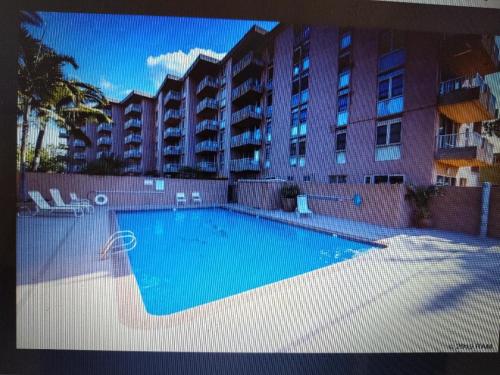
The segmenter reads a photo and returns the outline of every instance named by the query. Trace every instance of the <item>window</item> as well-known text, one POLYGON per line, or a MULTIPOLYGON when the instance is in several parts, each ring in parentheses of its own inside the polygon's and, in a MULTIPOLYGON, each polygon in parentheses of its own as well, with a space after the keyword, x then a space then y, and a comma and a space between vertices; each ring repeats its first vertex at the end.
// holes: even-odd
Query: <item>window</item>
POLYGON ((305 138, 301 138, 298 143, 298 154, 302 156, 305 155, 306 149, 306 143, 305 138))
POLYGON ((329 178, 329 183, 336 184, 346 184, 347 182, 347 175, 330 175, 329 178))
POLYGON ((351 34, 350 32, 346 32, 340 35, 340 41, 339 45, 341 51, 342 50, 349 48, 351 45, 351 34))
POLYGON ((348 69, 346 69, 339 74, 338 84, 338 88, 341 89, 346 87, 349 86, 350 80, 350 70, 348 69))
POLYGON ((377 126, 376 145, 378 146, 382 146, 394 144, 397 144, 401 142, 401 119, 395 119, 388 121, 379 123, 377 126))
POLYGON ((441 186, 456 186, 456 178, 447 176, 437 175, 436 181, 436 185, 441 186))
POLYGON ((403 95, 404 84, 403 83, 403 70, 398 70, 393 72, 383 75, 379 77, 378 90, 378 101, 383 100, 403 95))
POLYGON ((385 30, 380 33, 379 38, 379 54, 385 54, 398 49, 404 48, 405 44, 405 33, 401 31, 391 30, 385 30))
POLYGON ((311 181, 311 177, 310 175, 306 175, 303 177, 303 181, 306 182, 307 182, 311 181))
POLYGON ((459 186, 462 187, 466 187, 467 185, 467 179, 465 178, 460 178, 459 181, 459 186))
POLYGON ((345 164, 346 162, 346 132, 341 132, 343 133, 337 133, 336 138, 336 152, 335 159, 337 164, 345 164))
POLYGON ((269 119, 266 123, 266 131, 265 129, 266 137, 266 142, 271 142, 272 138, 272 123, 269 119))
POLYGON ((394 175, 381 175, 365 176, 364 180, 365 184, 372 184, 370 183, 377 184, 403 184, 405 179, 404 180, 404 175, 392 174, 394 175))

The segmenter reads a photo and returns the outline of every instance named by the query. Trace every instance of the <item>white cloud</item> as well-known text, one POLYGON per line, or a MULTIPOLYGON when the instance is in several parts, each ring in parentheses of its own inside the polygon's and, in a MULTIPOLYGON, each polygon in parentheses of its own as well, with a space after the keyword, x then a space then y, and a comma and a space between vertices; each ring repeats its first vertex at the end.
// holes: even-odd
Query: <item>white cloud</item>
POLYGON ((174 52, 170 52, 156 56, 147 56, 146 63, 151 70, 153 80, 157 88, 161 85, 163 79, 166 74, 172 74, 180 76, 184 74, 197 57, 201 54, 217 59, 222 59, 227 53, 218 53, 209 49, 195 48, 186 53, 181 50, 174 52))
POLYGON ((115 88, 115 85, 110 82, 110 81, 103 77, 101 77, 99 84, 102 89, 107 90, 111 90, 115 88))

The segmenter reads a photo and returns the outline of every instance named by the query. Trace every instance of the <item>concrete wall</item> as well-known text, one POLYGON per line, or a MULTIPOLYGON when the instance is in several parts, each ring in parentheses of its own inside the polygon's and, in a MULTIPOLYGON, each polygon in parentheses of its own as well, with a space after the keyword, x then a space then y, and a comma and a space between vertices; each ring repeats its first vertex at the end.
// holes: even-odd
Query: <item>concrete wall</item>
MULTIPOLYGON (((302 193, 308 195, 308 204, 311 210, 316 213, 392 227, 406 227, 410 225, 411 211, 408 203, 405 199, 406 187, 402 185, 389 185, 341 184, 331 184, 312 182, 303 182, 298 184, 302 193), (356 206, 352 200, 355 194, 360 194, 363 200, 361 206, 356 206)), ((285 182, 277 181, 266 181, 260 182, 243 180, 238 182, 238 203, 258 208, 269 209, 281 209, 280 190, 285 182)))
POLYGON ((442 196, 431 199, 430 209, 434 228, 451 231, 456 231, 475 235, 479 234, 480 212, 482 187, 446 187, 442 189, 442 196))
POLYGON ((488 225, 488 236, 491 237, 500 238, 500 186, 491 187, 490 200, 489 214, 488 225))
POLYGON ((199 191, 204 203, 217 204, 227 203, 227 180, 167 179, 163 179, 165 183, 165 190, 161 192, 156 192, 154 186, 145 186, 143 181, 151 178, 146 177, 124 176, 95 176, 72 174, 26 173, 26 181, 28 190, 38 190, 47 200, 51 199, 49 189, 54 187, 59 189, 65 201, 69 201, 69 192, 76 192, 79 197, 93 199, 97 191, 120 191, 126 193, 104 193, 109 197, 109 206, 118 206, 125 205, 129 206, 140 205, 162 205, 175 204, 175 192, 184 192, 189 199, 193 191, 199 191))

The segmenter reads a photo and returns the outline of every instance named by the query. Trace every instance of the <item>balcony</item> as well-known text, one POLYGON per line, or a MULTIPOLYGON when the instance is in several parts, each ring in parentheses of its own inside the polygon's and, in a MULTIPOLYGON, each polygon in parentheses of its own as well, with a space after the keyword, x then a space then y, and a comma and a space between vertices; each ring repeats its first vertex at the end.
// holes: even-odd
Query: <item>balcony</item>
POLYGON ((254 125, 260 123, 262 119, 262 111, 261 107, 253 106, 249 105, 238 111, 232 114, 231 119, 231 124, 241 126, 254 125))
POLYGON ((141 129, 142 123, 142 121, 138 119, 128 119, 124 124, 124 128, 125 130, 130 129, 141 129))
POLYGON ((169 127, 164 130, 163 135, 164 139, 171 138, 177 138, 181 137, 181 129, 177 127, 169 127))
POLYGON ((98 146, 103 145, 110 145, 112 144, 112 140, 111 137, 99 137, 97 140, 97 144, 98 146))
POLYGON ((199 102, 196 108, 196 111, 198 115, 210 114, 211 115, 218 110, 218 103, 216 99, 210 98, 206 98, 199 102))
POLYGON ((196 134, 201 134, 205 132, 217 132, 218 130, 218 121, 214 120, 208 120, 208 119, 200 122, 196 125, 196 129, 195 130, 196 134))
POLYGON ((257 135, 253 132, 248 131, 236 136, 231 137, 231 147, 233 148, 244 147, 250 147, 254 148, 256 147, 260 147, 261 143, 261 139, 260 135, 257 135))
POLYGON ((176 109, 170 109, 166 111, 163 118, 163 121, 168 124, 172 124, 177 123, 180 121, 181 117, 180 111, 176 109))
POLYGON ((73 155, 73 159, 78 160, 85 160, 86 158, 86 154, 83 152, 75 152, 73 155))
POLYGON ((163 172, 166 173, 175 173, 179 171, 180 167, 181 167, 179 163, 167 163, 163 165, 163 172))
POLYGON ((256 172, 260 171, 260 164, 259 160, 256 160, 252 158, 244 158, 242 159, 234 159, 230 161, 230 171, 233 172, 239 172, 252 171, 256 172))
POLYGON ((264 62, 257 55, 252 52, 250 52, 235 64, 233 65, 232 74, 233 78, 238 77, 242 82, 246 78, 260 74, 260 73, 264 66, 264 62))
POLYGON ((112 110, 109 108, 105 108, 107 109, 104 109, 103 113, 104 111, 104 113, 108 118, 112 118, 112 110))
POLYGON ((494 160, 493 145, 485 138, 475 131, 468 133, 457 133, 437 136, 435 159, 443 164, 455 167, 482 167, 492 165, 494 160))
POLYGON ((217 79, 211 76, 206 76, 198 83, 196 91, 196 95, 201 96, 212 96, 216 94, 219 87, 219 84, 217 79))
POLYGON ((472 77, 462 77, 442 82, 441 81, 438 102, 438 108, 440 113, 457 123, 468 123, 485 121, 494 119, 495 115, 496 99, 489 87, 479 75, 472 77))
POLYGON ((111 132, 113 127, 111 123, 100 123, 97 128, 97 132, 111 132))
POLYGON ((494 35, 484 35, 455 35, 447 37, 443 42, 441 54, 441 61, 450 71, 459 76, 464 75, 462 76, 478 73, 482 75, 486 75, 500 71, 500 58, 499 49, 496 43, 494 35))
POLYGON ((170 108, 179 104, 182 98, 182 94, 180 92, 171 90, 169 91, 168 91, 163 101, 163 105, 168 108, 170 108))
POLYGON ((127 136, 126 136, 124 140, 124 143, 127 144, 140 144, 142 141, 142 136, 138 134, 131 134, 127 136))
POLYGON ((217 152, 218 150, 218 143, 215 141, 210 140, 207 140, 200 142, 195 145, 195 153, 210 152, 217 152))
POLYGON ((124 168, 124 173, 141 173, 141 169, 139 165, 135 164, 131 164, 133 165, 129 165, 124 168))
POLYGON ((80 139, 74 139, 71 143, 72 146, 75 147, 86 147, 86 145, 84 141, 80 139))
POLYGON ((127 159, 137 159, 142 157, 142 152, 140 149, 136 148, 132 149, 130 149, 124 152, 124 158, 127 159))
POLYGON ((259 80, 252 78, 250 78, 237 87, 232 91, 232 100, 235 105, 240 105, 245 101, 247 101, 255 103, 261 96, 263 91, 263 87, 259 80))
POLYGON ((182 154, 182 147, 180 146, 165 146, 163 150, 163 154, 167 156, 170 155, 178 155, 182 154))
POLYGON ((203 172, 214 173, 217 171, 217 167, 215 163, 213 162, 206 161, 202 161, 197 163, 196 162, 196 167, 201 171, 203 172))
POLYGON ((97 155, 97 159, 105 159, 112 158, 113 154, 111 151, 98 151, 96 157, 97 155))
POLYGON ((139 114, 142 112, 142 108, 140 104, 130 103, 125 109, 124 113, 125 115, 132 114, 139 114))

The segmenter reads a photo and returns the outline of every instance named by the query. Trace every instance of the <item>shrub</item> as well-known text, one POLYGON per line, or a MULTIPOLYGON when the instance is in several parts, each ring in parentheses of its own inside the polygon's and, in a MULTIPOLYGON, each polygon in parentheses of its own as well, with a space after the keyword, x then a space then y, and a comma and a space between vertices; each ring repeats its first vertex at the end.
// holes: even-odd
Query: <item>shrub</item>
POLYGON ((300 189, 298 185, 294 184, 285 184, 281 189, 281 196, 284 198, 288 198, 295 199, 300 193, 300 189))

